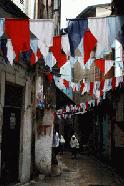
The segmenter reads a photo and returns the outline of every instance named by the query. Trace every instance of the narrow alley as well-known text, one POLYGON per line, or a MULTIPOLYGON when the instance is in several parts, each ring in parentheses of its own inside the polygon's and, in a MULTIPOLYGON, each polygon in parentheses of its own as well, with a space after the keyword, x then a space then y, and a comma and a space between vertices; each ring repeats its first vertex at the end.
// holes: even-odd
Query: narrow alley
POLYGON ((61 166, 61 175, 56 177, 56 176, 49 177, 43 178, 45 179, 40 182, 39 182, 28 184, 31 186, 122 186, 124 185, 124 181, 118 176, 112 168, 102 163, 93 157, 92 156, 82 155, 78 155, 78 158, 76 159, 71 159, 71 155, 70 153, 66 153, 62 156, 60 156, 58 157, 59 163, 60 168, 61 166))
POLYGON ((76 0, 0 0, 0 186, 124 186, 124 0, 76 0))

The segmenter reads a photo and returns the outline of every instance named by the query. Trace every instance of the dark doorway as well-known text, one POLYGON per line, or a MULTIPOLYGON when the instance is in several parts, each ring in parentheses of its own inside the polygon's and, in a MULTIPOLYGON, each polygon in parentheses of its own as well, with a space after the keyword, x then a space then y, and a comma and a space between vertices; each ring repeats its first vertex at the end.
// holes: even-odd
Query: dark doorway
POLYGON ((20 129, 21 115, 21 111, 23 95, 23 88, 19 86, 14 86, 16 85, 6 83, 5 90, 5 103, 3 113, 3 119, 2 138, 2 158, 1 173, 2 181, 4 184, 13 183, 18 181, 19 163, 20 142, 20 129))

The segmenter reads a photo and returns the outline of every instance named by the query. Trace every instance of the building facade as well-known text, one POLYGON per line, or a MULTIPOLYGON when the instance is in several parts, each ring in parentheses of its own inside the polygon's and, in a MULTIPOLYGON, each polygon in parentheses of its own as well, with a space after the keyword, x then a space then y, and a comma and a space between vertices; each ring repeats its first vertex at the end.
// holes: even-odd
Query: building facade
MULTIPOLYGON (((14 183, 19 181, 24 182, 29 181, 31 176, 31 149, 32 127, 32 100, 31 95, 34 95, 33 89, 34 79, 33 81, 34 74, 28 65, 26 61, 22 61, 26 64, 24 66, 21 61, 12 65, 8 62, 4 54, 6 54, 6 45, 8 38, 3 34, 1 37, 1 42, 4 42, 4 52, 1 47, 0 58, 0 145, 0 179, 3 184, 10 183, 14 183)), ((1 11, 1 18, 2 16, 1 23, 6 16, 10 18, 12 17, 16 18, 27 18, 27 16, 11 3, 8 6, 12 5, 10 9, 7 9, 8 5, 6 2, 6 5, 2 3, 0 7, 1 11), (14 14, 16 10, 19 13, 14 14)))
MULTIPOLYGON (((123 99, 124 95, 123 94, 123 83, 120 83, 117 89, 106 92, 106 98, 101 97, 101 100, 98 106, 90 110, 86 113, 82 115, 81 114, 73 116, 75 121, 73 126, 75 131, 76 131, 80 137, 80 143, 89 146, 89 153, 96 155, 100 159, 110 164, 122 175, 123 175, 121 168, 123 168, 122 163, 122 158, 124 153, 124 149, 123 140, 124 132, 123 134, 124 129, 122 125, 123 121, 123 115, 124 109, 123 111, 124 106, 123 99)), ((81 69, 80 63, 75 63, 73 70, 74 81, 77 82, 81 80, 81 79, 85 79, 89 81, 89 82, 93 82, 102 79, 108 79, 114 77, 123 77, 123 66, 120 73, 117 67, 116 62, 119 57, 119 63, 121 64, 123 60, 123 44, 116 40, 114 46, 114 51, 113 51, 107 55, 104 55, 105 60, 115 60, 114 66, 112 68, 106 75, 100 72, 96 65, 92 64, 88 70, 81 69)), ((102 8, 98 5, 95 9, 92 7, 88 8, 79 15, 78 18, 90 17, 97 17, 97 15, 101 17, 107 16, 111 14, 110 10, 107 11, 108 8, 105 6, 106 11, 102 12, 102 13, 98 11, 102 8)), ((96 98, 91 96, 91 95, 87 93, 81 95, 79 91, 74 94, 74 101, 78 104, 87 100, 94 99, 96 98)), ((114 16, 123 15, 123 11, 121 5, 122 1, 113 1, 112 6, 112 14, 114 16)), ((109 4, 109 9, 111 8, 109 4)))
MULTIPOLYGON (((33 66, 29 65, 30 61, 21 61, 17 64, 14 63, 13 66, 6 64, 6 58, 4 58, 3 53, 0 53, 0 119, 0 142, 1 146, 0 151, 0 169, 1 181, 6 184, 20 182, 24 183, 29 181, 34 176, 36 168, 40 173, 46 174, 50 174, 51 172, 52 145, 54 116, 53 115, 56 101, 53 97, 55 98, 54 85, 49 84, 47 76, 49 72, 45 69, 45 65, 41 65, 37 64, 33 66), (37 110, 37 94, 39 85, 39 81, 43 91, 43 97, 46 102, 45 109, 37 110), (38 116, 38 112, 40 112, 40 119, 38 116), (44 81, 46 86, 44 88, 44 81)), ((34 1, 15 1, 13 2, 8 0, 6 3, 1 1, 0 4, 0 14, 1 18, 34 18, 35 12, 34 13, 35 7, 34 1)), ((44 64, 43 58, 38 62, 44 64)), ((51 23, 53 17, 49 17, 51 23)), ((34 35, 31 33, 31 39, 34 35)), ((40 18, 46 18, 45 16, 40 18)), ((4 39, 7 40, 6 36, 4 39)))
POLYGON ((19 8, 20 8, 23 13, 27 15, 30 19, 33 19, 35 16, 35 2, 36 4, 35 0, 10 0, 19 8))

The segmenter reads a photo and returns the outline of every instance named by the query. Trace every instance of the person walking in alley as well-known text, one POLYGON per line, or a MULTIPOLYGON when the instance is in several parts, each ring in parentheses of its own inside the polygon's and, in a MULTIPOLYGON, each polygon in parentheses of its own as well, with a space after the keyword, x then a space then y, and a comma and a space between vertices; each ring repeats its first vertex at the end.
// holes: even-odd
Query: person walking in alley
POLYGON ((60 152, 62 156, 63 154, 64 148, 65 140, 62 134, 60 137, 60 152))
POLYGON ((76 158, 77 156, 77 151, 79 148, 79 144, 78 140, 74 134, 71 138, 70 143, 71 148, 72 152, 72 158, 76 158))
POLYGON ((55 132, 53 135, 53 146, 52 144, 53 150, 53 162, 54 164, 58 164, 57 158, 56 157, 58 154, 59 150, 59 146, 60 140, 58 132, 55 132))

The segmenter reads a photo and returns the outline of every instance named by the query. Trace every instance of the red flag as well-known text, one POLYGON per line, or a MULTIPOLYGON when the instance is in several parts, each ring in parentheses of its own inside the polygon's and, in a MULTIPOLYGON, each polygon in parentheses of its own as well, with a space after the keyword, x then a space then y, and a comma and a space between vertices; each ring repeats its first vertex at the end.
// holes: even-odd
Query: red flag
POLYGON ((116 77, 113 77, 112 80, 112 89, 113 91, 116 87, 116 77))
POLYGON ((96 39, 90 31, 86 31, 84 35, 84 42, 83 43, 84 47, 83 45, 84 49, 84 64, 86 64, 86 63, 90 57, 90 55, 91 51, 95 48, 97 41, 96 39))
POLYGON ((84 83, 83 83, 82 82, 80 86, 80 90, 82 93, 85 85, 84 83))
POLYGON ((53 79, 53 74, 50 73, 49 72, 48 77, 49 82, 50 84, 53 79))
POLYGON ((51 50, 53 54, 56 59, 56 60, 58 63, 58 67, 60 68, 66 63, 67 59, 67 58, 66 54, 62 53, 61 48, 61 36, 55 36, 53 39, 53 45, 54 46, 50 47, 50 51, 51 50))
POLYGON ((88 101, 86 101, 86 110, 88 110, 88 101))
POLYGON ((42 57, 42 55, 39 48, 38 48, 37 52, 36 56, 37 54, 38 60, 42 57))
POLYGON ((60 54, 60 60, 58 62, 58 68, 60 68, 66 63, 67 59, 65 54, 60 54))
POLYGON ((31 63, 31 64, 35 64, 36 62, 36 60, 34 52, 32 52, 31 55, 30 59, 31 63))
POLYGON ((93 96, 93 94, 94 82, 90 82, 90 95, 93 96))
POLYGON ((30 49, 30 35, 29 22, 28 18, 27 20, 21 19, 5 19, 5 32, 9 39, 10 38, 12 41, 13 48, 16 54, 16 59, 18 62, 20 52, 29 51, 30 49))
POLYGON ((105 79, 102 79, 100 83, 100 96, 104 95, 103 94, 103 90, 105 82, 105 79))
POLYGON ((96 66, 99 68, 102 73, 105 73, 105 60, 103 59, 96 59, 95 62, 96 66))
POLYGON ((69 81, 68 81, 64 79, 63 81, 63 85, 64 84, 66 88, 69 88, 69 81))
POLYGON ((76 92, 76 85, 73 90, 73 92, 76 92))

